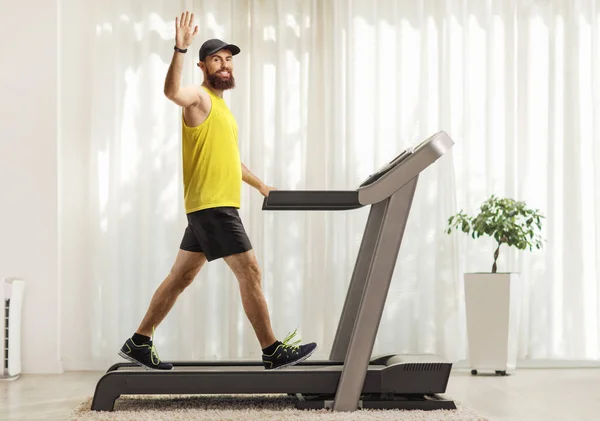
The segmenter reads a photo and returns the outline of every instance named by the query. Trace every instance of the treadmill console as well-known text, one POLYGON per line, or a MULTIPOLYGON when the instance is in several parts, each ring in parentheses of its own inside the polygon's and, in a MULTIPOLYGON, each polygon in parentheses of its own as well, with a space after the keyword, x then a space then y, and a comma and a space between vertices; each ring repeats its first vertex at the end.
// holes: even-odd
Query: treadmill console
POLYGON ((410 147, 405 150, 399 155, 391 161, 383 166, 374 173, 369 176, 359 187, 363 187, 369 185, 377 180, 397 165, 399 164, 414 152, 416 148, 410 147))

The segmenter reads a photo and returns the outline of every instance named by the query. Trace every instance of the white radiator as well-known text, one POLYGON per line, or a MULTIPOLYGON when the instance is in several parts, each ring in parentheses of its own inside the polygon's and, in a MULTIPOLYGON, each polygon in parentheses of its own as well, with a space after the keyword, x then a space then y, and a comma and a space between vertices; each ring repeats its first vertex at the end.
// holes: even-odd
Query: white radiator
POLYGON ((0 337, 1 343, 1 347, 0 355, 2 363, 2 370, 0 370, 0 379, 14 379, 18 378, 21 372, 21 326, 23 297, 25 286, 25 282, 17 279, 5 279, 0 285, 0 302, 3 303, 3 313, 0 337))

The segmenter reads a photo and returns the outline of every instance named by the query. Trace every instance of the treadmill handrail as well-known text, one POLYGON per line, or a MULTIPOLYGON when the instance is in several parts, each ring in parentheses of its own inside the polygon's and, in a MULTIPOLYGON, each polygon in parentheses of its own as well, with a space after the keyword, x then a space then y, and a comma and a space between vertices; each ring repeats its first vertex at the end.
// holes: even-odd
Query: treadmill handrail
POLYGON ((363 206, 358 200, 358 190, 271 190, 269 194, 263 201, 263 210, 300 210, 304 211, 315 210, 347 210, 359 208, 363 206))

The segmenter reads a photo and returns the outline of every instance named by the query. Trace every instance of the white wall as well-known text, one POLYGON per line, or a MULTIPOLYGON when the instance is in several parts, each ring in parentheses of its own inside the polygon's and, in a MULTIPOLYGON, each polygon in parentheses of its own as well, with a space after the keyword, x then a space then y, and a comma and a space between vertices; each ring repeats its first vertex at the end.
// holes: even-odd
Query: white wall
POLYGON ((57 60, 58 0, 33 0, 25 2, 11 2, 9 6, 3 6, 0 15, 0 35, 3 56, 0 74, 0 278, 19 277, 27 282, 24 302, 23 335, 23 372, 49 373, 61 371, 60 352, 60 304, 58 211, 57 194, 58 179, 57 150, 58 129, 57 108, 57 60))
POLYGON ((0 147, 0 278, 19 277, 27 281, 23 313, 23 371, 27 373, 53 373, 76 369, 105 369, 103 361, 94 365, 88 347, 79 346, 91 334, 87 299, 90 286, 86 271, 86 237, 81 228, 86 217, 85 192, 87 188, 86 164, 89 151, 90 115, 89 98, 82 96, 92 70, 92 54, 88 44, 94 28, 91 22, 90 3, 73 0, 35 0, 25 3, 14 2, 0 14, 0 32, 7 65, 0 69, 1 98, 0 147), (25 15, 28 23, 23 25, 25 15))
POLYGON ((86 192, 88 188, 87 164, 89 160, 89 146, 91 114, 89 92, 90 74, 94 71, 92 63, 94 57, 90 46, 95 27, 92 22, 91 13, 92 3, 88 1, 72 0, 60 0, 59 18, 61 23, 59 31, 60 53, 59 57, 60 117, 59 155, 61 172, 59 180, 60 196, 60 211, 61 240, 60 253, 62 292, 62 358, 65 371, 97 369, 106 370, 108 362, 95 362, 90 352, 90 347, 80 345, 90 341, 90 337, 93 333, 90 329, 90 294, 93 288, 87 271, 89 255, 85 232, 82 227, 86 227, 85 220, 88 215, 86 192))

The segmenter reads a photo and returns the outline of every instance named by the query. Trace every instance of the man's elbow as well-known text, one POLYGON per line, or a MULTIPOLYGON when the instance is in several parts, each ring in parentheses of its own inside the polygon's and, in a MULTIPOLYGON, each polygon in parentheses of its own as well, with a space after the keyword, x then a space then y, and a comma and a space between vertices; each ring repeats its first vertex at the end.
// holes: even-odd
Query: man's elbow
POLYGON ((178 91, 169 90, 165 90, 164 93, 167 99, 176 104, 180 106, 184 106, 184 107, 188 105, 184 100, 178 91))
POLYGON ((171 89, 165 88, 163 92, 164 92, 165 97, 171 100, 176 96, 176 92, 175 91, 171 89))

